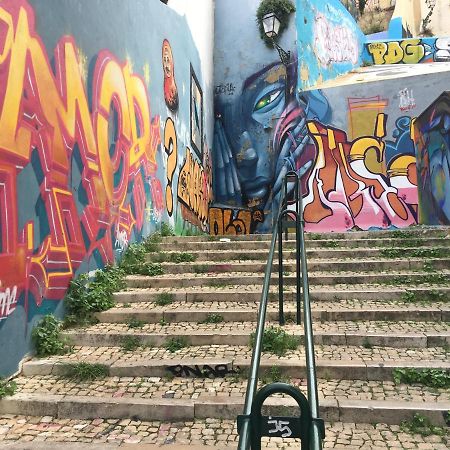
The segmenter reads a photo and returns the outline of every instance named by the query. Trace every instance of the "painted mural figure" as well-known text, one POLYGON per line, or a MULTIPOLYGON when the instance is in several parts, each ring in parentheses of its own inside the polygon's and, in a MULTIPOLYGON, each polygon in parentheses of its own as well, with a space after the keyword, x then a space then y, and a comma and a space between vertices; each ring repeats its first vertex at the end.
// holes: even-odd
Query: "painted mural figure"
POLYGON ((164 77, 164 98, 167 106, 172 112, 176 112, 178 109, 178 102, 179 104, 177 86, 175 81, 174 64, 172 49, 168 40, 166 38, 163 42, 162 51, 162 58, 164 77))
POLYGON ((288 73, 280 63, 275 63, 254 74, 244 81, 240 95, 234 97, 234 102, 225 106, 217 105, 218 114, 216 119, 214 145, 214 172, 215 198, 217 202, 247 207, 251 210, 264 210, 265 221, 257 226, 257 232, 268 231, 271 227, 273 211, 277 209, 283 178, 288 171, 295 170, 306 180, 312 167, 315 156, 315 148, 308 134, 307 127, 307 120, 315 118, 326 122, 329 114, 328 101, 319 91, 308 92, 300 97, 295 96, 296 72, 296 59, 290 64, 288 73))

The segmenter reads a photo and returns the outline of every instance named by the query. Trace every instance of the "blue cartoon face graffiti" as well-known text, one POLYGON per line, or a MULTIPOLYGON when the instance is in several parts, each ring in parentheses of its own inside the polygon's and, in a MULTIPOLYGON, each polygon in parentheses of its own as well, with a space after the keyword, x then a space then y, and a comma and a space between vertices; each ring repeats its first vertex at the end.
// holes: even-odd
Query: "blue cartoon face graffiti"
MULTIPOLYGON (((217 117, 215 129, 214 166, 215 191, 216 201, 255 209, 264 209, 266 216, 277 207, 283 177, 291 169, 304 176, 312 166, 315 158, 315 148, 307 134, 306 120, 312 118, 324 120, 328 113, 328 103, 319 91, 306 93, 300 98, 295 95, 296 61, 293 59, 287 74, 284 65, 275 63, 252 75, 244 81, 237 96, 233 97, 234 102, 216 102, 217 117)), ((271 223, 266 221, 257 231, 265 231, 271 223)))

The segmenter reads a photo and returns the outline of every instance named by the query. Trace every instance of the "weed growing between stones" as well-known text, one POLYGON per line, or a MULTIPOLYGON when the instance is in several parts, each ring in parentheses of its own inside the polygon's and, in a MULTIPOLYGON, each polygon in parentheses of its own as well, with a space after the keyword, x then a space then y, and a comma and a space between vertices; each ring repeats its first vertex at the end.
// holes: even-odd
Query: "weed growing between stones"
POLYGON ((165 293, 158 294, 155 303, 158 306, 165 306, 170 304, 173 302, 174 296, 173 294, 167 293, 163 292, 165 293))
POLYGON ((165 348, 172 353, 173 353, 189 345, 187 338, 183 337, 175 337, 166 341, 164 345, 165 348))
POLYGON ((169 261, 175 263, 189 262, 193 262, 197 259, 197 255, 187 252, 181 252, 177 253, 173 253, 169 255, 169 261))
POLYGON ((134 336, 126 336, 122 339, 121 344, 121 349, 126 352, 131 352, 137 350, 140 346, 140 341, 138 337, 134 336))
POLYGON ((193 267, 193 271, 198 274, 203 273, 207 273, 209 269, 209 266, 204 264, 200 265, 194 265, 193 267))
POLYGON ((321 246, 325 248, 337 248, 339 246, 338 242, 334 241, 326 241, 322 243, 321 246))
POLYGON ((90 281, 87 274, 83 274, 71 281, 65 300, 67 315, 64 321, 64 326, 68 327, 76 325, 86 325, 97 322, 92 314, 96 312, 104 311, 114 306, 113 293, 125 287, 123 279, 124 273, 122 269, 114 266, 107 266, 103 269, 96 272, 94 280, 90 281))
POLYGON ((145 325, 145 321, 137 319, 138 318, 133 317, 129 319, 127 323, 128 327, 134 329, 141 328, 145 325))
POLYGON ((124 308, 131 308, 132 305, 129 303, 125 303, 121 306, 124 308))
POLYGON ((0 399, 1 399, 7 396, 11 396, 15 393, 17 388, 17 384, 13 381, 7 380, 0 377, 0 399))
POLYGON ((281 368, 278 366, 272 366, 261 375, 260 380, 260 381, 263 385, 278 382, 290 383, 290 378, 284 375, 283 374, 281 368))
POLYGON ((420 258, 437 258, 445 256, 445 249, 439 248, 400 248, 392 247, 390 248, 385 248, 380 250, 381 256, 388 258, 411 258, 415 257, 420 258))
POLYGON ((161 230, 160 232, 162 237, 174 236, 175 234, 173 228, 168 224, 164 222, 161 225, 161 230))
POLYGON ((430 291, 424 291, 420 292, 416 291, 407 291, 402 294, 402 298, 405 302, 418 303, 423 303, 425 304, 433 302, 450 302, 450 296, 446 293, 435 290, 430 291))
POLYGON ((363 342, 362 344, 363 348, 368 349, 372 349, 373 346, 372 345, 367 337, 364 337, 363 342))
POLYGON ((61 336, 62 322, 57 319, 52 315, 46 315, 32 331, 32 339, 35 346, 37 357, 43 357, 53 355, 61 355, 69 352, 70 348, 68 344, 68 341, 61 336))
POLYGON ((212 313, 210 314, 208 314, 206 318, 202 321, 198 322, 201 324, 215 324, 220 323, 224 321, 224 317, 220 314, 212 313))
POLYGON ((415 413, 412 419, 405 421, 401 422, 400 429, 404 432, 414 434, 418 434, 422 436, 438 435, 442 436, 447 432, 441 427, 434 426, 428 418, 418 413, 415 413))
POLYGON ((412 368, 398 368, 393 370, 393 379, 396 384, 404 383, 407 384, 419 384, 435 388, 450 388, 450 371, 438 369, 427 369, 419 370, 412 368))
POLYGON ((63 376, 79 382, 84 381, 91 381, 107 377, 109 374, 109 370, 108 366, 101 364, 94 364, 82 362, 76 363, 68 363, 63 365, 63 376))
POLYGON ((164 326, 170 325, 169 324, 169 322, 164 319, 166 318, 162 317, 159 322, 159 325, 164 326))
MULTIPOLYGON (((264 330, 262 344, 262 351, 266 351, 281 356, 285 355, 288 350, 293 350, 297 349, 301 341, 299 337, 291 335, 285 332, 282 328, 276 327, 270 327, 264 330)), ((253 349, 255 341, 255 333, 251 333, 250 344, 253 349)))

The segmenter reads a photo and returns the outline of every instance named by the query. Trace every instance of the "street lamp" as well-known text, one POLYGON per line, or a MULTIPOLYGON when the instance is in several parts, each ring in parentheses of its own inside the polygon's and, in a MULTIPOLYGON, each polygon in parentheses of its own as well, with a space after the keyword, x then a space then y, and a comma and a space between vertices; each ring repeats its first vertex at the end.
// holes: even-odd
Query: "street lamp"
POLYGON ((273 45, 277 50, 281 61, 283 65, 288 66, 290 62, 290 51, 287 52, 279 46, 279 45, 276 41, 279 32, 280 24, 280 19, 272 12, 263 16, 262 21, 265 34, 271 41, 273 45))

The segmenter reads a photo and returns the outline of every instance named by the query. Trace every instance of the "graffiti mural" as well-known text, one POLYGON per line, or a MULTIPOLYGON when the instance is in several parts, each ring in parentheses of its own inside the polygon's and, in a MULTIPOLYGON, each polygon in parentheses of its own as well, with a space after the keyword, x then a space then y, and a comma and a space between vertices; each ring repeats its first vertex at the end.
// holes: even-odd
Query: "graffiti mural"
MULTIPOLYGON (((176 45, 161 35, 157 48, 163 53, 154 52, 155 67, 159 75, 152 75, 158 82, 150 93, 150 64, 141 58, 139 65, 133 63, 132 57, 120 47, 121 58, 108 49, 89 47, 89 58, 73 36, 61 33, 52 47, 38 31, 44 29, 30 1, 22 0, 7 0, 0 5, 0 201, 0 338, 4 338, 4 330, 15 320, 14 327, 21 327, 21 349, 16 352, 13 345, 2 347, 0 375, 16 370, 17 364, 29 346, 30 327, 40 314, 56 311, 73 277, 82 272, 91 272, 112 262, 124 252, 130 243, 139 240, 156 229, 156 225, 163 220, 172 220, 174 224, 185 224, 181 208, 189 209, 202 229, 207 229, 209 203, 211 196, 211 164, 208 150, 201 162, 188 149, 185 163, 178 159, 178 146, 189 144, 189 133, 185 132, 182 139, 177 139, 177 128, 189 130, 190 92, 183 96, 177 89, 174 66, 176 45), (154 98, 165 114, 176 114, 176 118, 163 119, 153 110, 154 98), (171 191, 178 185, 178 196, 171 191)), ((181 41, 186 48, 195 49, 186 20, 158 3, 154 7, 171 16, 185 32, 181 41)), ((188 85, 194 65, 185 58, 180 64, 183 83, 188 85)), ((64 0, 57 5, 62 15, 71 15, 71 10, 64 0)), ((202 124, 202 146, 207 149, 207 136, 202 124)), ((191 51, 195 66, 199 67, 198 53, 191 51)), ((203 124, 202 109, 198 120, 203 124)), ((200 75, 196 80, 201 91, 200 75)))
POLYGON ((413 136, 418 160, 417 164, 418 168, 419 184, 420 210, 419 214, 421 223, 436 225, 441 224, 450 225, 450 94, 446 91, 434 101, 413 123, 413 136))
POLYGON ((236 211, 229 208, 225 208, 211 207, 209 210, 209 220, 210 234, 215 236, 226 235, 243 235, 255 233, 256 225, 264 222, 264 215, 262 211, 258 210, 253 211, 245 210, 240 210, 236 211))
POLYGON ((428 38, 413 38, 401 40, 379 41, 369 42, 365 44, 363 55, 363 62, 376 65, 393 64, 411 64, 435 62, 445 62, 450 61, 450 38, 439 38, 432 37, 428 38))

